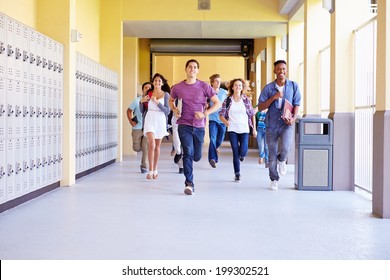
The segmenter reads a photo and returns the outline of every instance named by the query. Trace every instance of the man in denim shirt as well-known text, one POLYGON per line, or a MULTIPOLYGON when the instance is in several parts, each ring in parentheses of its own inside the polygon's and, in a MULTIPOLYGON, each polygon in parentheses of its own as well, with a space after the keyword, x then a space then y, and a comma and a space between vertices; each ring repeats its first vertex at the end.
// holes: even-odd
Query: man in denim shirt
POLYGON ((266 117, 266 140, 268 145, 269 157, 269 163, 270 189, 276 191, 278 190, 278 185, 279 175, 286 175, 286 159, 292 143, 293 135, 293 124, 297 117, 300 104, 301 96, 298 86, 295 82, 291 81, 286 78, 287 72, 287 63, 283 60, 277 60, 274 64, 274 72, 276 76, 275 80, 264 87, 260 95, 258 105, 258 110, 262 111, 268 107, 268 111, 266 117), (293 105, 293 116, 287 120, 282 118, 283 107, 286 99, 293 105), (278 146, 279 140, 280 139, 281 145, 280 150, 278 146), (277 166, 279 166, 279 172, 278 174, 277 166))

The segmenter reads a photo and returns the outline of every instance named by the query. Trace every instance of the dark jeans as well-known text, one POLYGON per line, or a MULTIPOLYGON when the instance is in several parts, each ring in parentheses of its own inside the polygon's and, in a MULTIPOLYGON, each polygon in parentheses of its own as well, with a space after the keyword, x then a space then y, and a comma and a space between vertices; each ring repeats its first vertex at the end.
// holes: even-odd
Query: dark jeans
POLYGON ((239 134, 231 131, 227 133, 229 133, 229 138, 232 150, 233 156, 233 161, 234 171, 235 175, 240 175, 240 158, 244 158, 247 154, 248 150, 248 145, 249 133, 243 133, 239 134))
POLYGON ((218 155, 217 150, 221 145, 224 139, 225 135, 226 127, 223 123, 219 123, 215 121, 210 121, 209 124, 209 133, 210 141, 208 153, 208 160, 214 159, 217 163, 218 161, 218 155))
POLYGON ((193 184, 193 161, 197 162, 201 159, 202 153, 202 147, 204 140, 205 128, 200 128, 184 125, 179 125, 178 128, 179 137, 181 142, 183 154, 183 169, 187 184, 193 184))

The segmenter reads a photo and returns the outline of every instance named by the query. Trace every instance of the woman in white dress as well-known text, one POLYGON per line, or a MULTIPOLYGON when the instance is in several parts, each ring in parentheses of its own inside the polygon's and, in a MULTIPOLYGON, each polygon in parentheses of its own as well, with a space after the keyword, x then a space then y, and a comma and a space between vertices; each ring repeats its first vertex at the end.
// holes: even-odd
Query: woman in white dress
MULTIPOLYGON (((149 179, 158 179, 158 171, 157 167, 160 154, 160 149, 162 138, 168 135, 167 128, 167 117, 170 111, 169 104, 168 104, 170 88, 165 78, 161 74, 157 73, 152 78, 153 89, 148 93, 147 112, 144 121, 144 128, 143 132, 148 140, 148 149, 149 171, 146 178, 149 179)), ((145 111, 145 105, 143 102, 140 107, 142 112, 145 111)))

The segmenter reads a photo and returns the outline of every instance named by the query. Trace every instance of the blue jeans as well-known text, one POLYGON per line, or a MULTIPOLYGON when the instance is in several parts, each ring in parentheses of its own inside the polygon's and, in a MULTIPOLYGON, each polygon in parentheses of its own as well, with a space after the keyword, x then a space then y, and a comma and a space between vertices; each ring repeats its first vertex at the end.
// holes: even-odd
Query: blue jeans
POLYGON ((204 140, 205 128, 200 128, 184 125, 179 125, 178 128, 179 137, 181 142, 183 155, 183 169, 184 175, 186 179, 185 183, 186 185, 191 184, 193 185, 193 161, 197 162, 201 159, 202 153, 202 147, 204 140))
POLYGON ((218 155, 217 150, 221 145, 224 139, 226 130, 226 126, 222 123, 219 123, 215 121, 209 121, 209 133, 210 141, 208 153, 208 160, 214 159, 217 163, 218 161, 218 155))
POLYGON ((259 157, 265 159, 265 162, 268 162, 268 146, 266 142, 266 129, 264 128, 259 128, 258 126, 257 131, 257 136, 256 138, 258 146, 259 153, 259 157))
POLYGON ((268 145, 269 155, 269 176, 272 181, 279 181, 279 175, 277 169, 277 160, 281 161, 285 161, 289 152, 290 148, 292 144, 293 132, 293 127, 291 126, 284 125, 279 127, 270 129, 271 128, 267 128, 266 133, 266 140, 268 145), (280 150, 279 147, 279 138, 281 143, 280 150), (280 151, 278 154, 278 149, 280 151))
POLYGON ((248 150, 248 145, 249 133, 241 133, 241 134, 233 132, 234 131, 229 131, 228 133, 233 155, 233 161, 234 171, 235 175, 240 175, 240 158, 244 158, 247 154, 248 150))

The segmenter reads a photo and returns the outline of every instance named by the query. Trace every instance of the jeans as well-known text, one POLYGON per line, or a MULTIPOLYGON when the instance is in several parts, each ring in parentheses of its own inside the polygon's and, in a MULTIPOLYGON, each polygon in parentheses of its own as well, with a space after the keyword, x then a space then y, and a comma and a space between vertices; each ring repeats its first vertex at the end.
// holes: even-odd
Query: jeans
POLYGON ((233 155, 233 163, 234 171, 235 175, 240 175, 240 158, 244 158, 247 154, 248 150, 248 145, 249 133, 243 133, 239 134, 235 132, 231 131, 228 132, 233 155))
POLYGON ((208 160, 214 159, 217 163, 218 161, 218 155, 217 150, 221 145, 224 139, 226 130, 226 126, 222 123, 219 123, 215 121, 210 121, 209 124, 209 133, 210 141, 208 153, 208 160))
POLYGON ((268 146, 266 142, 266 129, 264 128, 259 128, 258 126, 257 131, 257 137, 256 137, 259 153, 259 157, 265 159, 265 162, 268 162, 268 146))
POLYGON ((290 150, 292 144, 293 134, 293 127, 291 126, 284 125, 279 127, 271 129, 267 128, 266 133, 266 140, 268 145, 269 155, 269 176, 272 181, 279 181, 279 175, 277 169, 277 160, 281 161, 285 161, 290 150), (281 145, 279 149, 279 138, 281 145), (278 150, 280 151, 278 154, 278 150))
POLYGON ((186 179, 185 183, 186 185, 193 184, 193 161, 197 162, 201 159, 202 153, 202 147, 204 140, 205 128, 200 128, 184 125, 179 125, 178 130, 179 135, 182 147, 183 157, 183 167, 184 175, 186 179))

